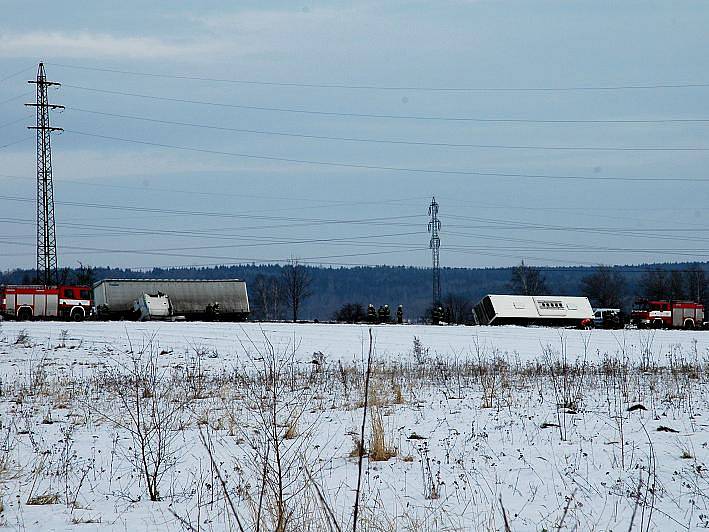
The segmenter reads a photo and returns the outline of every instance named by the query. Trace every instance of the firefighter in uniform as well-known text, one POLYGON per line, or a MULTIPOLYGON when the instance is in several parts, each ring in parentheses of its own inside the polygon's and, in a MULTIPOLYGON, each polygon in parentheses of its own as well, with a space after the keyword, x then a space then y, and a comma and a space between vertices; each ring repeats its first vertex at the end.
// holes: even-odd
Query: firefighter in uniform
POLYGON ((397 323, 399 324, 403 324, 403 305, 399 304, 398 306, 396 314, 397 318, 397 323))
POLYGON ((443 318, 443 311, 442 307, 440 305, 436 306, 432 309, 432 322, 434 325, 438 325, 441 321, 443 318))
POLYGON ((385 323, 385 309, 383 305, 380 305, 377 312, 378 316, 378 322, 381 323, 385 323))
POLYGON ((373 304, 370 303, 368 306, 367 313, 367 319, 370 324, 376 323, 377 319, 377 313, 375 308, 373 304))
POLYGON ((385 304, 384 307, 384 323, 390 323, 391 319, 391 313, 388 304, 385 304))

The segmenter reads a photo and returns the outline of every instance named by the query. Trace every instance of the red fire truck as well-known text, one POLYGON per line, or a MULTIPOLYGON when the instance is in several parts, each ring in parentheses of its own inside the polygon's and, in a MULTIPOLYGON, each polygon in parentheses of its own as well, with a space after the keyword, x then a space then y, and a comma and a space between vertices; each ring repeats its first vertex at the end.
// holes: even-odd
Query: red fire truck
POLYGON ((704 318, 704 308, 703 304, 689 301, 666 301, 668 300, 656 301, 640 300, 635 302, 635 307, 631 314, 631 322, 640 328, 650 327, 657 328, 680 328, 691 329, 703 326, 704 318))
POLYGON ((72 286, 68 285, 52 286, 30 285, 9 285, 0 287, 0 316, 13 319, 24 320, 53 318, 70 319, 79 322, 90 315, 92 306, 92 297, 91 288, 87 286, 72 286))

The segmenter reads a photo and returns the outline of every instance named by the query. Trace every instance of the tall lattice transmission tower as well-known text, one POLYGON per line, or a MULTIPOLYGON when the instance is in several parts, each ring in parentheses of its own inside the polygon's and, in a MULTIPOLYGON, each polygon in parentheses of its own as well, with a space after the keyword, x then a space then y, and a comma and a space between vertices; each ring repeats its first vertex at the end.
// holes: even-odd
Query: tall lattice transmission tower
POLYGON ((36 125, 27 128, 37 130, 37 214, 36 218, 37 226, 37 274, 39 281, 45 285, 51 285, 57 283, 57 261, 52 170, 50 137, 52 132, 64 130, 50 125, 50 110, 59 109, 64 109, 64 106, 49 104, 47 95, 48 87, 59 86, 59 83, 47 81, 43 63, 39 63, 36 80, 32 80, 27 83, 36 84, 36 103, 28 103, 27 106, 36 107, 36 125))
POLYGON ((440 304, 441 300, 440 258, 439 252, 440 244, 439 232, 441 228, 441 224, 438 218, 439 205, 433 196, 428 212, 430 217, 428 226, 428 230, 431 234, 429 246, 432 251, 432 304, 434 307, 440 304))

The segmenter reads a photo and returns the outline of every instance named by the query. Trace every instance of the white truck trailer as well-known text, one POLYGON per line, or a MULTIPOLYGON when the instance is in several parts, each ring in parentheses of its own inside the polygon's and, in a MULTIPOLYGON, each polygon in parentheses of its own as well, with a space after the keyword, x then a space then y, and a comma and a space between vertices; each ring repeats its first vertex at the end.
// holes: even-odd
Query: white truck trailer
POLYGON ((588 326, 592 324, 594 314, 588 298, 571 296, 534 296, 512 295, 487 295, 474 308, 477 323, 481 325, 496 325, 515 324, 519 325, 588 326))
POLYGON ((105 279, 94 284, 93 289, 96 313, 100 319, 140 319, 140 313, 134 312, 134 304, 146 295, 151 296, 166 295, 172 307, 171 313, 176 316, 183 316, 189 320, 208 320, 241 321, 247 319, 250 311, 247 290, 245 281, 236 279, 218 280, 131 279, 105 279))

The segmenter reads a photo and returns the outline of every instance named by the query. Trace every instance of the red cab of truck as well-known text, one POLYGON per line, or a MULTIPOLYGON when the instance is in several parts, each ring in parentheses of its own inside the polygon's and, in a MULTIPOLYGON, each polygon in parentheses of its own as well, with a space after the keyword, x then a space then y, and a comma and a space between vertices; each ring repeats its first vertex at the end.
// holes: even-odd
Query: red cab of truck
POLYGON ((37 319, 70 319, 76 321, 81 321, 90 316, 93 303, 91 288, 87 286, 71 285, 48 286, 36 285, 7 285, 0 287, 0 316, 10 319, 26 320, 37 319))
POLYGON ((631 315, 631 322, 640 328, 679 328, 692 329, 702 327, 704 322, 704 304, 688 301, 658 300, 637 300, 631 315))

